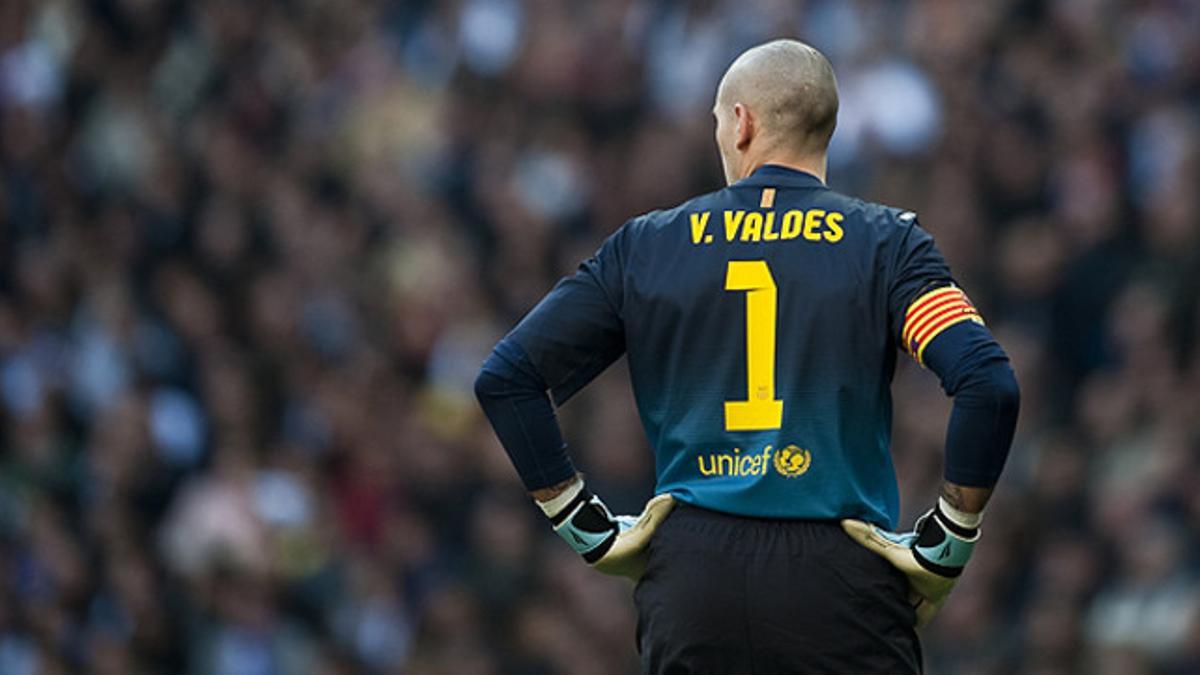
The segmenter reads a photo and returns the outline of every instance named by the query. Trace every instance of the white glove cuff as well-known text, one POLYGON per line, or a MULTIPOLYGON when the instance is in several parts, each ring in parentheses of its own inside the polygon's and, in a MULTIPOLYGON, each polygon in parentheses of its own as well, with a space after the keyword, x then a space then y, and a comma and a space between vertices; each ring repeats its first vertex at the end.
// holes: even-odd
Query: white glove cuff
POLYGON ((956 508, 948 503, 945 498, 939 496, 938 503, 938 507, 942 514, 954 524, 966 529, 974 529, 978 528, 982 520, 983 512, 975 513, 966 512, 956 508))
POLYGON ((577 480, 560 494, 547 501, 543 502, 535 500, 535 502, 549 518, 553 518, 561 512, 584 488, 584 484, 583 480, 577 480))

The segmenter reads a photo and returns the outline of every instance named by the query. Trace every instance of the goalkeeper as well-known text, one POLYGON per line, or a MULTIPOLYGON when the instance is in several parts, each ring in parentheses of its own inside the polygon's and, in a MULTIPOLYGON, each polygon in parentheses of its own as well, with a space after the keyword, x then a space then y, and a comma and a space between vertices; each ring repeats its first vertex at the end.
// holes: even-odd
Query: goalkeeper
POLYGON ((646 673, 918 673, 922 667, 917 630, 941 607, 980 538, 982 513, 1007 457, 1017 417, 1018 388, 1007 359, 914 214, 832 192, 826 185, 826 151, 836 123, 838 99, 835 75, 823 55, 803 43, 781 39, 742 53, 720 80, 713 111, 727 187, 628 221, 575 274, 564 279, 496 346, 476 381, 476 394, 522 480, 556 532, 596 570, 635 579, 639 650, 646 673), (655 456, 656 492, 641 514, 614 516, 583 482, 567 454, 554 410, 625 353, 641 419, 655 456), (899 350, 936 374, 954 402, 946 437, 945 479, 940 494, 911 532, 896 533, 900 502, 890 452, 891 380, 899 350))

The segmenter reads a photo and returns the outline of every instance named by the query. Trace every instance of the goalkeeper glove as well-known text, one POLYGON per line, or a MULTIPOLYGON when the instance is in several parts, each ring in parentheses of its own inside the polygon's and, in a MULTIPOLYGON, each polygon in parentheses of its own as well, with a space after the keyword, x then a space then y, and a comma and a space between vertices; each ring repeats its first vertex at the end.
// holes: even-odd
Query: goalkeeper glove
POLYGON ((977 514, 962 514, 939 499, 938 505, 916 520, 913 532, 897 533, 884 530, 862 521, 849 519, 841 521, 842 527, 855 541, 886 559, 907 577, 910 587, 910 602, 914 603, 917 618, 916 627, 921 628, 928 624, 944 603, 969 559, 979 535, 977 514), (947 515, 947 511, 960 516, 956 520, 947 515))
POLYGON ((674 500, 668 493, 653 497, 638 516, 613 516, 601 500, 590 492, 581 479, 550 501, 537 503, 550 519, 555 531, 596 570, 606 574, 638 580, 644 571, 646 560, 646 549, 655 531, 674 506, 674 500))

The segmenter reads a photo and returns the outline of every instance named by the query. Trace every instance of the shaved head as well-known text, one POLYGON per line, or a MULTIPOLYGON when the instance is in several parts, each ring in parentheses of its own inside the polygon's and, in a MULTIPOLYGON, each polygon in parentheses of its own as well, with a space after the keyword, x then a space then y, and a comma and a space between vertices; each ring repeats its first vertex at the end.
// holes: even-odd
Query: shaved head
POLYGON ((793 40, 776 40, 750 49, 738 57, 726 72, 718 88, 717 107, 730 107, 740 102, 758 113, 766 133, 783 143, 795 143, 797 148, 808 151, 824 151, 835 128, 838 105, 837 84, 830 63, 818 50, 804 43, 793 40))
MULTIPOLYGON (((714 111, 720 127, 723 120, 728 124, 742 121, 747 111, 752 120, 759 147, 771 147, 779 151, 803 155, 824 155, 835 127, 838 108, 837 83, 830 63, 818 50, 802 42, 784 39, 770 42, 754 47, 740 55, 728 69, 719 84, 714 111)), ((732 151, 734 147, 721 147, 723 156, 732 151)))

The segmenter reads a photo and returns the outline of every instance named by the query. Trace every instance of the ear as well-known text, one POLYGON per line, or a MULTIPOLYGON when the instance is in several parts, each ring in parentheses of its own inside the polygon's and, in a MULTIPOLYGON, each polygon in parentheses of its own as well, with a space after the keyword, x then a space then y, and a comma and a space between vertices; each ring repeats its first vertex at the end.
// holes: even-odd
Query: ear
POLYGON ((741 103, 734 104, 734 112, 737 122, 735 140, 735 147, 740 151, 745 152, 752 140, 756 132, 756 121, 750 109, 741 103))

